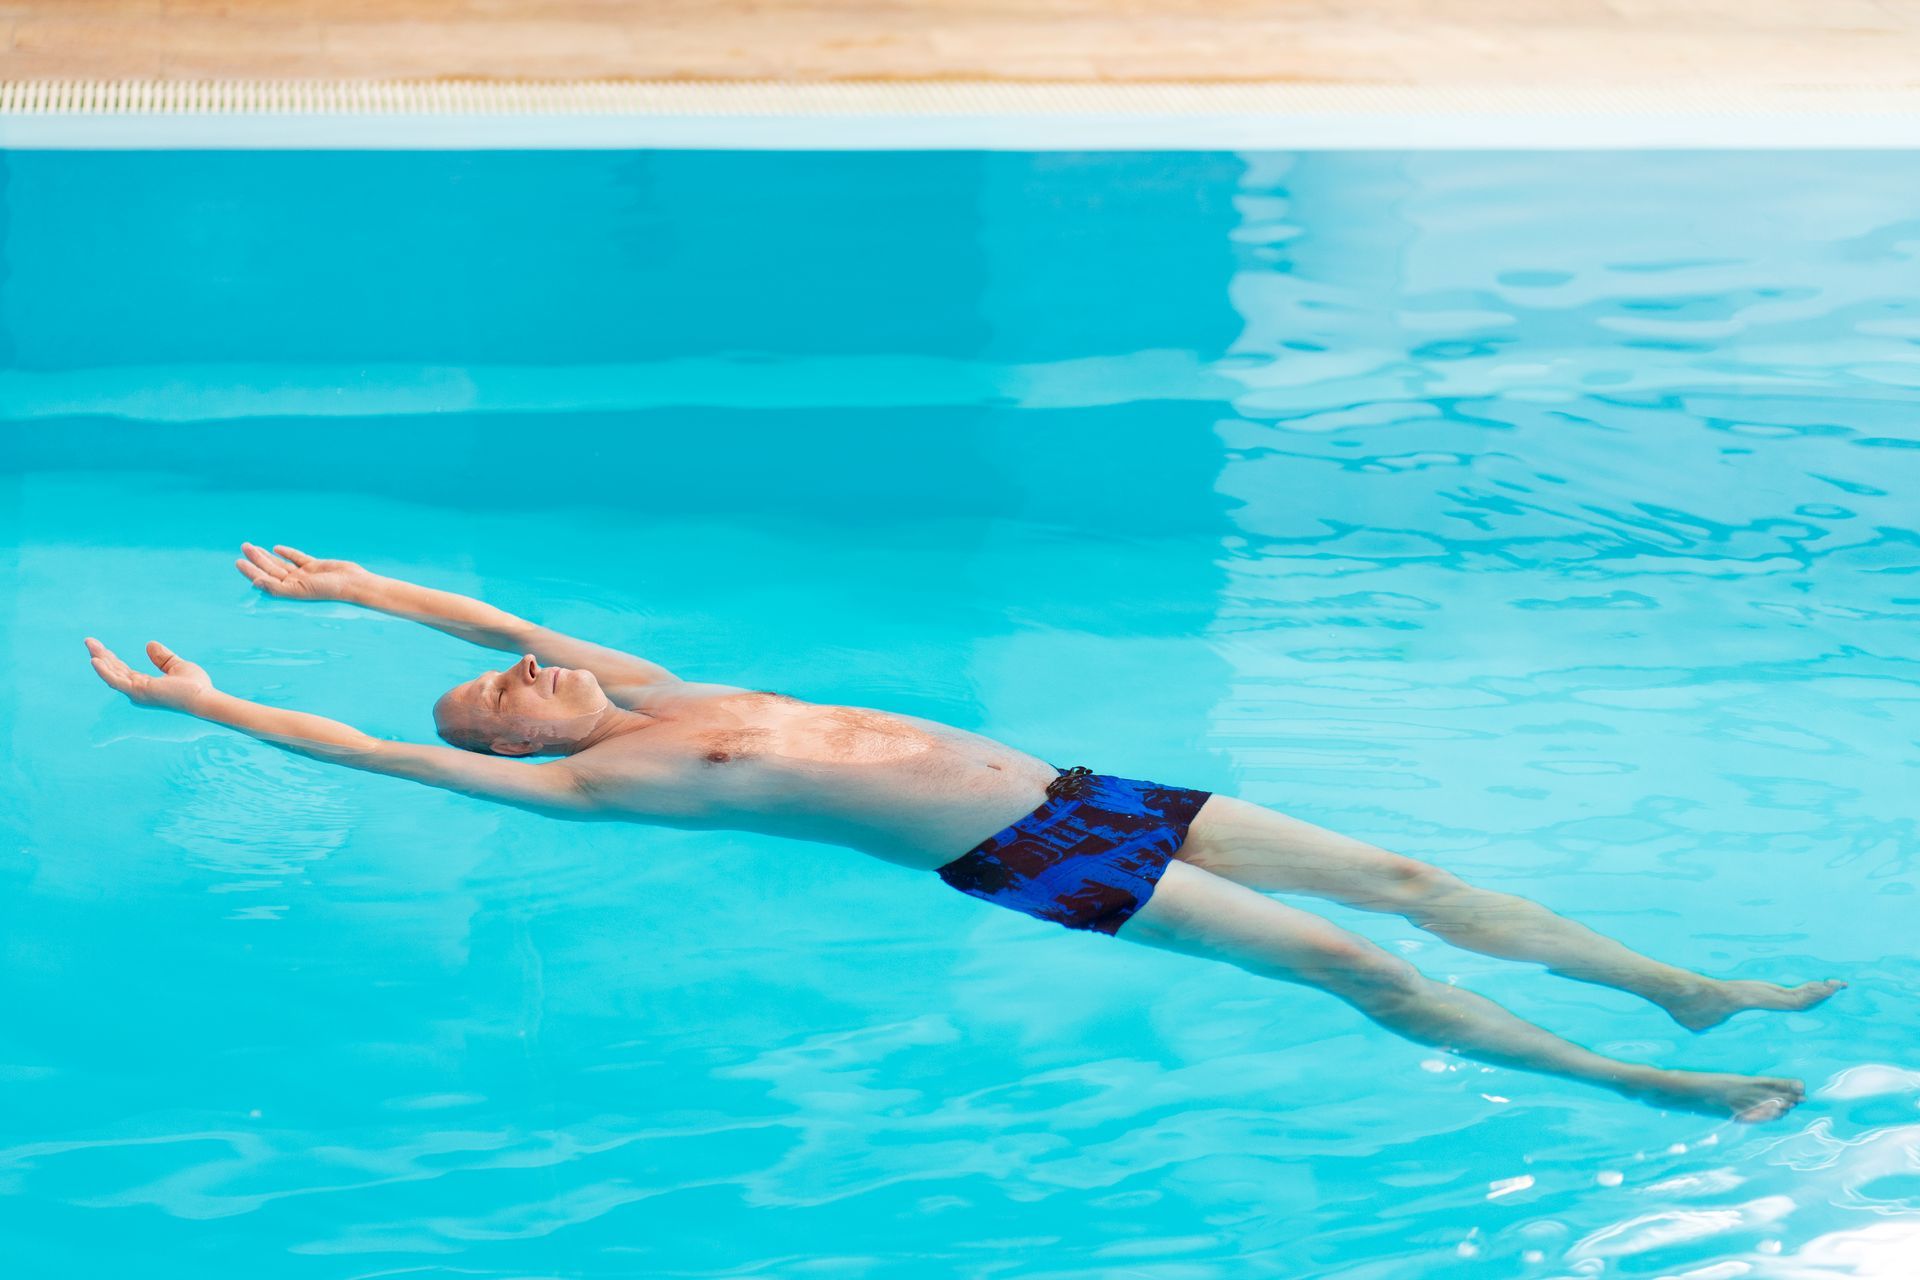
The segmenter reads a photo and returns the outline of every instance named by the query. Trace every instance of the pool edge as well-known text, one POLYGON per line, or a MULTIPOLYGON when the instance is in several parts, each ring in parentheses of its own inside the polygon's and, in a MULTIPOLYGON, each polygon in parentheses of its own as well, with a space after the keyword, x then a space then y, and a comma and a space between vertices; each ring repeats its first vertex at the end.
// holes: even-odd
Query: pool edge
POLYGON ((0 81, 0 148, 471 149, 578 148, 1122 150, 1325 149, 1910 148, 1920 146, 1920 89, 1904 86, 1675 89, 1663 86, 1343 85, 1286 83, 830 82, 103 80, 0 81))

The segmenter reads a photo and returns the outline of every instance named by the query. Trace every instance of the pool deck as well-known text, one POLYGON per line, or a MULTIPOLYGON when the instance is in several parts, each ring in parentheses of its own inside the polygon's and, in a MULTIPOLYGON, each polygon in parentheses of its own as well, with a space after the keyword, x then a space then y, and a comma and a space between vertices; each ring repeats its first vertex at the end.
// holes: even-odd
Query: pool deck
POLYGON ((834 82, 899 81, 1287 83, 1336 86, 1581 85, 1910 90, 1920 86, 1920 0, 1194 0, 812 0, 811 4, 761 0, 0 0, 0 80, 481 79, 834 82))

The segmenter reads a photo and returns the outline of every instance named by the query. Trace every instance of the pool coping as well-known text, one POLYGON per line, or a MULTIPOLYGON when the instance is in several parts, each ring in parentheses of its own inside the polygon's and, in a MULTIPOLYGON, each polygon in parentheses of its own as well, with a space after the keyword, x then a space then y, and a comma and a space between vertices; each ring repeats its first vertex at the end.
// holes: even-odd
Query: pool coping
POLYGON ((1920 87, 1540 85, 1348 85, 1287 83, 829 82, 150 80, 0 81, 0 148, 466 149, 577 148, 1124 150, 1795 148, 1899 149, 1920 147, 1920 87))

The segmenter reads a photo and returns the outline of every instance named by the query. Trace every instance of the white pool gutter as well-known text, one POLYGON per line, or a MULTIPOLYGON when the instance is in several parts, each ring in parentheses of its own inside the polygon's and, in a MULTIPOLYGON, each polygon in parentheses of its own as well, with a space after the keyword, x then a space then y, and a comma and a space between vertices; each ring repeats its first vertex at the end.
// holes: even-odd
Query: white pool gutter
POLYGON ((992 83, 988 82, 774 83, 434 81, 57 81, 0 81, 0 148, 65 149, 509 149, 536 148, 1132 150, 1913 148, 1920 145, 1920 88, 1905 86, 1694 88, 1659 86, 1536 87, 1416 85, 992 83))

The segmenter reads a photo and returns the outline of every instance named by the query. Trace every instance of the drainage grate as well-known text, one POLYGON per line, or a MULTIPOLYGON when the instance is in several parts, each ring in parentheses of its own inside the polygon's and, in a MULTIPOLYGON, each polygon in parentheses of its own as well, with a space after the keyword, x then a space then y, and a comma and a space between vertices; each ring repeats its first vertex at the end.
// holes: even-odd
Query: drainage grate
POLYGON ((1920 95, 1908 87, 1693 89, 1621 86, 1543 88, 1490 86, 1143 83, 885 82, 794 83, 769 81, 706 82, 447 80, 415 81, 289 80, 46 80, 0 82, 0 115, 368 115, 827 116, 848 115, 937 116, 1230 116, 1431 115, 1624 116, 1682 113, 1699 116, 1795 113, 1826 115, 1912 115, 1920 95))

